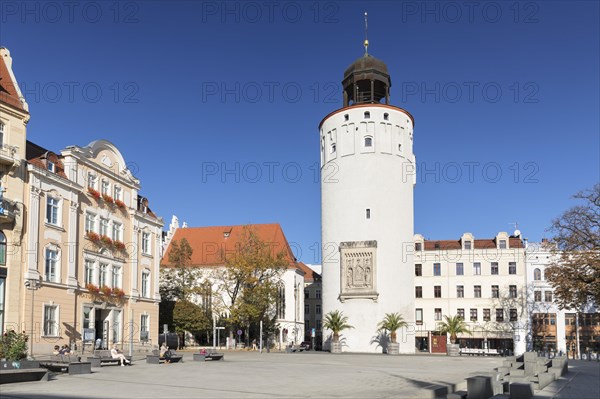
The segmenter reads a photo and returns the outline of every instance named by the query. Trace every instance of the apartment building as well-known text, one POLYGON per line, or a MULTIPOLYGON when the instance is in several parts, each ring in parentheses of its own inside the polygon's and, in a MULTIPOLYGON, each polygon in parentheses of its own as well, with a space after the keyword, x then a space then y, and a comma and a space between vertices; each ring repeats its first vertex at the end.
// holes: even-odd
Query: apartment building
POLYGON ((0 242, 0 328, 27 332, 30 337, 30 354, 49 353, 55 345, 68 344, 75 348, 92 347, 97 342, 105 348, 114 343, 128 349, 131 342, 133 346, 156 344, 158 335, 158 279, 163 221, 149 209, 147 199, 139 195, 140 183, 127 168, 123 156, 115 145, 105 140, 95 141, 84 147, 70 146, 61 151, 54 152, 27 140, 25 125, 29 118, 27 105, 21 95, 12 72, 12 61, 8 50, 0 48, 0 137, 2 144, 0 155, 1 172, 0 242))
POLYGON ((549 265, 557 260, 557 255, 552 253, 550 244, 545 240, 539 243, 528 243, 526 250, 526 263, 531 319, 531 350, 550 350, 586 353, 588 349, 596 352, 600 351, 600 314, 596 305, 592 303, 588 303, 578 317, 575 309, 561 309, 555 302, 553 288, 546 279, 546 269, 549 265), (579 345, 577 345, 576 325, 579 325, 579 345))
POLYGON ((464 233, 458 240, 428 240, 416 233, 414 240, 415 248, 415 329, 417 350, 437 353, 446 353, 447 336, 439 336, 439 323, 443 322, 445 316, 461 316, 468 325, 473 335, 463 334, 459 336, 461 347, 500 349, 523 353, 526 347, 527 323, 528 319, 526 289, 525 246, 519 231, 512 235, 502 232, 490 239, 476 239, 471 233, 464 233))

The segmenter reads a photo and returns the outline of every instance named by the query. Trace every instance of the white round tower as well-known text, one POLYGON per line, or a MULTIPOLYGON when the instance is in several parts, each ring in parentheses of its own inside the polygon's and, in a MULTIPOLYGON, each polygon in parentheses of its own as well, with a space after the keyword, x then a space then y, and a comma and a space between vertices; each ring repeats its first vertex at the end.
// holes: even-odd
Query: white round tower
MULTIPOLYGON (((416 167, 413 152, 413 118, 407 111, 389 104, 389 90, 391 82, 386 65, 365 51, 365 55, 354 62, 343 74, 344 107, 327 115, 320 124, 322 219, 322 257, 323 315, 335 310, 342 311, 354 328, 341 331, 342 351, 357 352, 379 352, 388 350, 387 337, 380 334, 377 327, 387 313, 400 313, 409 326, 397 332, 400 353, 415 353, 414 327, 413 200, 413 187, 416 181, 416 167)), ((324 350, 330 347, 331 331, 323 330, 324 350)))

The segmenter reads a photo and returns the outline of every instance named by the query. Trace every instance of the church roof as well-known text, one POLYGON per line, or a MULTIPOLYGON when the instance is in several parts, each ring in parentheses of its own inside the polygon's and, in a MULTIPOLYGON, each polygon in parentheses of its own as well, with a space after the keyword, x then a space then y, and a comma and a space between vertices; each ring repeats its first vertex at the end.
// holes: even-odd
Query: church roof
MULTIPOLYGON (((161 262, 161 266, 166 267, 172 266, 168 260, 173 242, 186 238, 193 250, 191 261, 191 267, 215 267, 224 265, 226 257, 230 254, 235 253, 241 242, 245 225, 235 225, 233 226, 191 227, 177 229, 167 249, 161 262)), ((298 268, 296 260, 280 225, 276 224, 254 224, 248 225, 262 241, 270 246, 273 256, 282 251, 289 264, 288 268, 298 268)))

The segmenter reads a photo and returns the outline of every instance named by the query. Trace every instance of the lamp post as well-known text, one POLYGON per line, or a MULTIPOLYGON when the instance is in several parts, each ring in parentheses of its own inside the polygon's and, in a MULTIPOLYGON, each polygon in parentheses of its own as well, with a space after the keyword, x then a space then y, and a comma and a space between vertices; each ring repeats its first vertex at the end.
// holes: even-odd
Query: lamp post
POLYGON ((32 295, 31 300, 30 326, 30 357, 34 358, 33 357, 34 337, 34 315, 35 295, 35 291, 40 288, 42 282, 38 279, 27 279, 24 283, 26 288, 31 291, 32 295))

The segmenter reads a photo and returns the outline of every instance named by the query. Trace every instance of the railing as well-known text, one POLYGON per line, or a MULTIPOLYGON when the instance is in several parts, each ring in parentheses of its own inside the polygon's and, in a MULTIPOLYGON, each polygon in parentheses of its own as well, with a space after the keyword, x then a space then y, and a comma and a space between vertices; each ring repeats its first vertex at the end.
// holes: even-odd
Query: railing
POLYGON ((15 218, 15 214, 18 209, 16 204, 12 201, 5 198, 1 198, 0 201, 0 219, 5 220, 11 220, 15 218))
POLYGON ((17 154, 18 147, 5 144, 0 144, 0 159, 6 161, 10 163, 14 163, 17 159, 16 152, 17 154))

